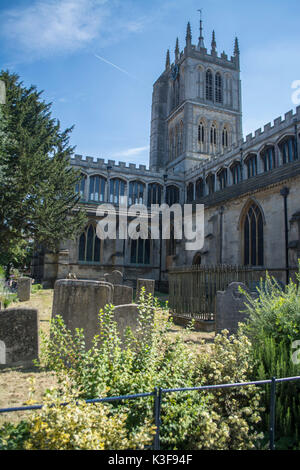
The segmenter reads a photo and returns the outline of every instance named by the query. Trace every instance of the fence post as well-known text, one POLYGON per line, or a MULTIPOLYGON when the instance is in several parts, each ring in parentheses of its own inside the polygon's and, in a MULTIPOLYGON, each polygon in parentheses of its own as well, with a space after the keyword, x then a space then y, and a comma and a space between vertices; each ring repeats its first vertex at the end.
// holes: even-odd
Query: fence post
POLYGON ((275 450, 275 421, 276 413, 275 415, 276 409, 276 377, 272 377, 271 389, 270 406, 270 450, 275 450))
POLYGON ((161 399, 162 397, 161 388, 155 387, 155 391, 154 410, 154 414, 156 430, 154 441, 154 450, 160 450, 160 427, 161 421, 160 417, 161 411, 161 399))

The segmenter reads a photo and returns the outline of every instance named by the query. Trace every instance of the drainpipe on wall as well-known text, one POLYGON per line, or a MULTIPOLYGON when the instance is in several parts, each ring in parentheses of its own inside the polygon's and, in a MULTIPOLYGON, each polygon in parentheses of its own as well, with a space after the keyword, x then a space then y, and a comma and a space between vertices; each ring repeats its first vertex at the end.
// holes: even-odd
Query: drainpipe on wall
POLYGON ((285 250, 286 278, 286 284, 290 283, 289 282, 289 269, 288 248, 288 215, 287 204, 287 200, 289 193, 289 188, 285 187, 280 191, 280 195, 283 196, 284 200, 284 211, 285 231, 285 250))

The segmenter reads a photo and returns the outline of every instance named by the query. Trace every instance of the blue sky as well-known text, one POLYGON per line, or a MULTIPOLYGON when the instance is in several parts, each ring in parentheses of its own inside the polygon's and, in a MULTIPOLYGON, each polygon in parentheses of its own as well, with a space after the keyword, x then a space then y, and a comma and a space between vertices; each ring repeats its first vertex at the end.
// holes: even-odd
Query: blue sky
POLYGON ((26 85, 35 84, 39 90, 44 90, 44 99, 53 103, 53 116, 61 120, 63 127, 75 126, 71 140, 72 145, 76 145, 76 153, 103 158, 144 164, 148 164, 151 109, 152 85, 164 68, 166 51, 170 47, 173 60, 176 37, 179 37, 180 48, 184 47, 187 21, 191 22, 193 43, 197 43, 199 32, 199 8, 203 8, 205 44, 210 47, 212 29, 216 32, 217 50, 232 55, 235 34, 239 37, 241 57, 244 136, 293 108, 291 83, 300 79, 300 27, 300 0, 254 0, 250 2, 235 0, 210 0, 205 2, 198 0, 0 0, 0 67, 18 73, 26 85))

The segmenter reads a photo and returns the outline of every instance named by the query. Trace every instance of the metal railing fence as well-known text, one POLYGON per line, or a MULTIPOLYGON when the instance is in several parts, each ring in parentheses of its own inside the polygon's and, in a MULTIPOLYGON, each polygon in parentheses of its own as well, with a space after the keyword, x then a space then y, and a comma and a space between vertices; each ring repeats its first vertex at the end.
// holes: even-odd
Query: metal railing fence
MULTIPOLYGON (((276 385, 280 383, 290 382, 300 380, 300 376, 279 378, 274 377, 266 380, 226 384, 212 385, 208 385, 196 387, 180 388, 171 388, 167 389, 156 387, 153 392, 102 398, 85 400, 86 403, 101 403, 119 401, 132 400, 140 398, 154 397, 154 418, 156 430, 154 439, 153 450, 160 450, 161 409, 164 394, 189 392, 194 391, 208 391, 220 389, 239 388, 237 387, 255 386, 270 385, 270 415, 269 438, 269 450, 275 450, 275 422, 276 400, 276 385)), ((0 414, 21 411, 39 410, 43 408, 44 405, 33 405, 29 406, 6 408, 0 409, 0 414)), ((65 406, 69 403, 61 403, 60 406, 65 406)))

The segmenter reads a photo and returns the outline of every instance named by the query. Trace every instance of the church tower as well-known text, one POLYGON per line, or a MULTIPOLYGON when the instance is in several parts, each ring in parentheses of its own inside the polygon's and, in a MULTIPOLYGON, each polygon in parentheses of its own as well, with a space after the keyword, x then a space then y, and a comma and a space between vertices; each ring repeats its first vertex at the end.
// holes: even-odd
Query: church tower
POLYGON ((202 16, 200 22, 200 34, 197 45, 192 45, 192 35, 190 23, 187 25, 185 50, 180 51, 179 42, 177 37, 174 53, 174 61, 171 63, 169 50, 167 54, 165 70, 154 84, 152 102, 151 134, 150 145, 150 169, 157 171, 162 171, 181 173, 196 165, 201 161, 221 153, 225 153, 231 146, 237 144, 242 138, 242 116, 240 70, 240 55, 238 39, 235 39, 233 56, 229 59, 225 52, 218 54, 215 31, 213 30, 210 51, 205 46, 203 32, 202 16))

